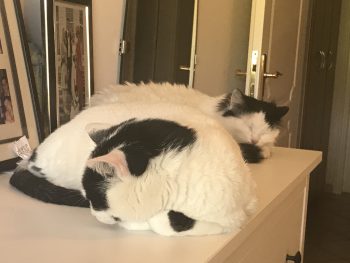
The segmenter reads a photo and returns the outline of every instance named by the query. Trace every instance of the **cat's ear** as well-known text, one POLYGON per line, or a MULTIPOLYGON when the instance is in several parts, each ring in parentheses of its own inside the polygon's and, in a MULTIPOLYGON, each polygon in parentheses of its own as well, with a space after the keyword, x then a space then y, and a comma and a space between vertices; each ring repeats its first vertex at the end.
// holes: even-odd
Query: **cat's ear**
POLYGON ((117 177, 122 181, 123 181, 125 177, 130 175, 130 173, 127 162, 125 156, 125 155, 122 151, 118 150, 114 150, 109 153, 104 155, 89 159, 87 162, 87 167, 88 167, 94 170, 100 174, 106 177, 117 177))
POLYGON ((88 134, 91 139, 97 144, 100 143, 101 140, 106 137, 106 130, 112 126, 111 124, 105 123, 90 123, 86 125, 85 130, 88 134))
POLYGON ((90 134, 91 133, 101 130, 104 130, 109 128, 113 125, 106 123, 90 123, 85 126, 85 131, 90 134))
POLYGON ((232 92, 231 95, 229 108, 233 108, 234 106, 234 105, 238 104, 242 104, 243 103, 243 99, 244 95, 239 89, 235 88, 232 92))
POLYGON ((288 114, 289 108, 288 106, 280 106, 278 107, 277 108, 277 113, 279 117, 280 120, 285 114, 286 116, 287 112, 288 114))

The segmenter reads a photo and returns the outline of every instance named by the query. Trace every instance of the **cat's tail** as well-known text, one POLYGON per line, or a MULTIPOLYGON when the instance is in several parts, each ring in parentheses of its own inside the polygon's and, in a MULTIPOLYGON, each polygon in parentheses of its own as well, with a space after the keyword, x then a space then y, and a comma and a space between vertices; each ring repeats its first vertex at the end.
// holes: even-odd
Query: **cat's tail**
POLYGON ((29 196, 47 203, 51 203, 61 205, 73 206, 78 207, 89 207, 89 203, 82 195, 78 190, 69 189, 55 185, 43 178, 38 177, 33 174, 29 171, 25 169, 16 169, 10 179, 10 184, 16 188, 20 191, 29 196))

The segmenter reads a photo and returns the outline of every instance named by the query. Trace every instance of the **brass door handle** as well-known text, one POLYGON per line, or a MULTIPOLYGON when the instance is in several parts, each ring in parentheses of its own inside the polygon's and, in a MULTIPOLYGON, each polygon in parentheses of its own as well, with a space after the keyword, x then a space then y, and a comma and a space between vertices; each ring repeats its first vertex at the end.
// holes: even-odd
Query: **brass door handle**
POLYGON ((189 66, 180 65, 179 68, 181 70, 190 71, 191 70, 189 66))
POLYGON ((326 65, 326 55, 324 51, 320 50, 318 53, 320 56, 320 62, 319 69, 325 69, 326 65))
POLYGON ((283 75, 281 72, 277 71, 274 73, 264 73, 263 76, 265 78, 277 78, 283 75))
POLYGON ((238 76, 242 76, 246 77, 247 73, 248 72, 243 72, 242 70, 238 69, 235 71, 235 75, 238 76))
POLYGON ((273 78, 274 79, 278 78, 283 75, 282 74, 281 72, 277 71, 274 73, 264 72, 266 71, 266 67, 267 55, 262 53, 260 61, 259 81, 258 83, 261 83, 258 85, 261 85, 261 93, 257 95, 262 99, 264 98, 265 84, 265 79, 269 78, 273 78))

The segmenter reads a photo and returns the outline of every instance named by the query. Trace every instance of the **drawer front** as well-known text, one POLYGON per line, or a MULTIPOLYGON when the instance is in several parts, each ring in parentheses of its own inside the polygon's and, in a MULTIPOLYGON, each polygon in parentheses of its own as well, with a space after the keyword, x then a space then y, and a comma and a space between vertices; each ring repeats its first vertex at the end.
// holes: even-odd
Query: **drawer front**
POLYGON ((240 247, 225 260, 225 262, 239 263, 286 263, 286 254, 295 255, 297 251, 303 252, 304 226, 304 205, 307 199, 305 197, 307 191, 306 187, 307 185, 306 180, 301 184, 300 184, 271 212, 257 228, 240 247))

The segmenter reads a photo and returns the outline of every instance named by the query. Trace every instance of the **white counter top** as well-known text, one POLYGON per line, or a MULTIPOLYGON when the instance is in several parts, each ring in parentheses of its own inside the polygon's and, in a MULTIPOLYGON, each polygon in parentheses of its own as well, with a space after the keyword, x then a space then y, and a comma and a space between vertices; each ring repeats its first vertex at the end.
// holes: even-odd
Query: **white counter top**
POLYGON ((252 173, 258 185, 259 209, 243 230, 235 236, 229 234, 216 236, 194 237, 163 237, 150 232, 129 232, 114 226, 104 225, 98 222, 90 213, 89 209, 60 206, 43 203, 27 196, 17 191, 8 184, 9 175, 0 175, 0 263, 39 263, 43 262, 52 263, 57 262, 61 263, 130 262, 199 262, 218 261, 241 244, 263 218, 266 213, 276 205, 283 196, 287 194, 290 189, 312 171, 321 160, 321 152, 281 148, 274 148, 272 157, 260 164, 250 165, 252 173))

